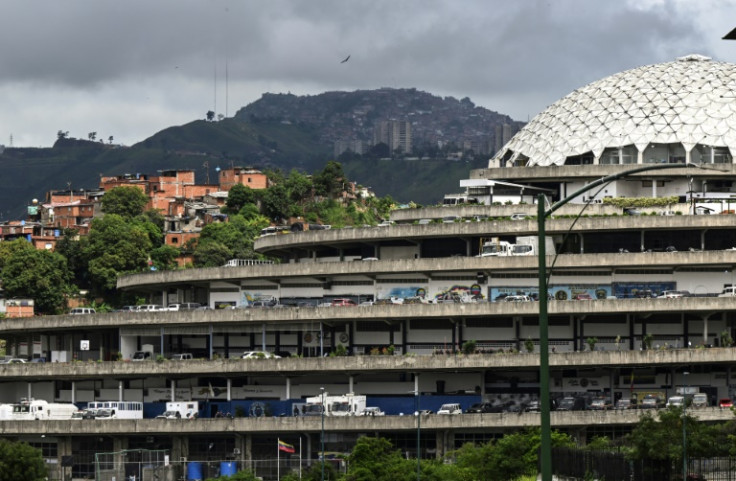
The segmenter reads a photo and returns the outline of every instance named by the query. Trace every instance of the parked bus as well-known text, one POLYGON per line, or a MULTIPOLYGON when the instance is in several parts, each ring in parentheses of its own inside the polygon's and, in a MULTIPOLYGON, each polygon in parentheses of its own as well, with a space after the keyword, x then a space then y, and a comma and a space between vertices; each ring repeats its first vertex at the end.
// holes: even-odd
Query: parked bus
POLYGON ((89 402, 87 406, 88 409, 99 409, 110 410, 112 417, 119 419, 143 419, 143 402, 115 401, 97 401, 95 402, 89 402))

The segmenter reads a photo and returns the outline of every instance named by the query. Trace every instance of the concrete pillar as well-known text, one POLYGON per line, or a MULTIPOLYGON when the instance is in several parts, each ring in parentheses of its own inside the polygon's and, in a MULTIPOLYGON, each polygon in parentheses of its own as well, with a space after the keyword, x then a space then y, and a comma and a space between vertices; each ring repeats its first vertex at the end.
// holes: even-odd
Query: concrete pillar
POLYGON ((266 351, 266 324, 264 323, 262 324, 261 343, 261 349, 262 351, 266 351))
POLYGON ((290 377, 286 377, 285 396, 285 400, 291 399, 291 379, 290 377))
POLYGON ((226 382, 227 390, 227 400, 228 402, 232 401, 232 380, 231 378, 227 378, 226 382))
POLYGON ((248 461, 248 462, 252 461, 252 435, 250 434, 245 434, 244 437, 244 448, 243 453, 244 459, 248 461))
POLYGON ((61 480, 71 479, 71 466, 63 467, 63 459, 64 457, 73 455, 72 442, 72 438, 68 436, 59 436, 57 439, 57 465, 60 470, 59 476, 61 480))
POLYGON ((643 151, 639 150, 638 149, 637 156, 637 164, 643 164, 643 151))
POLYGON ((246 445, 245 440, 245 436, 236 433, 235 438, 235 445, 234 447, 236 451, 235 452, 240 454, 236 454, 235 457, 237 461, 241 462, 245 459, 246 445))
POLYGON ((176 381, 175 379, 171 379, 170 395, 170 399, 171 403, 176 401, 176 381))
POLYGON ((76 382, 74 381, 72 381, 71 386, 71 402, 73 405, 76 401, 76 382))
POLYGON ((121 437, 115 436, 117 437, 113 437, 113 452, 115 453, 113 461, 116 468, 117 474, 117 479, 125 479, 125 469, 124 465, 125 461, 124 450, 127 450, 128 446, 128 438, 121 437))
POLYGON ((33 397, 32 384, 33 383, 29 382, 27 384, 27 399, 30 401, 32 398, 33 397))
POLYGON ((351 393, 355 392, 354 391, 354 377, 353 375, 349 375, 349 388, 348 392, 351 393))
POLYGON ((119 402, 123 402, 124 400, 124 385, 122 380, 119 380, 118 383, 118 400, 119 402))
POLYGON ((320 357, 324 357, 324 333, 323 324, 324 323, 320 322, 320 357))
POLYGON ((176 463, 183 463, 187 461, 189 456, 189 447, 188 443, 189 441, 188 436, 184 435, 176 435, 172 437, 171 462, 176 463))
POLYGON ((703 320, 703 341, 702 341, 704 345, 707 345, 708 343, 709 331, 708 333, 709 327, 709 317, 711 316, 705 316, 703 320))
POLYGON ((485 375, 486 371, 482 370, 480 373, 480 390, 481 400, 484 401, 485 399, 486 394, 485 375))

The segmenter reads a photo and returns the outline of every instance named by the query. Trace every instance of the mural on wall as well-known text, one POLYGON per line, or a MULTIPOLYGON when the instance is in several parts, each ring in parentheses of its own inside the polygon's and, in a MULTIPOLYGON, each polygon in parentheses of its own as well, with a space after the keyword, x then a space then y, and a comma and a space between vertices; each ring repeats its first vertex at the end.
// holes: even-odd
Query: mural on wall
MULTIPOLYGON (((554 285, 547 288, 551 299, 558 300, 567 300, 574 299, 576 295, 586 293, 595 299, 604 299, 611 295, 612 289, 611 285, 583 284, 570 284, 566 285, 554 285)), ((496 301, 501 301, 506 297, 510 295, 526 295, 537 301, 539 291, 537 286, 516 286, 514 287, 489 287, 489 299, 496 301)))
POLYGON ((440 291, 434 295, 434 301, 458 301, 480 300, 484 299, 481 286, 476 283, 471 285, 454 285, 451 287, 444 290, 440 291))
POLYGON ((393 297, 405 299, 414 297, 425 298, 427 293, 427 287, 411 286, 396 286, 379 290, 378 295, 378 299, 385 299, 393 297))
POLYGON ((613 290, 614 294, 617 298, 650 297, 652 294, 657 295, 661 294, 665 290, 672 290, 676 289, 676 282, 646 282, 644 283, 613 283, 613 290))

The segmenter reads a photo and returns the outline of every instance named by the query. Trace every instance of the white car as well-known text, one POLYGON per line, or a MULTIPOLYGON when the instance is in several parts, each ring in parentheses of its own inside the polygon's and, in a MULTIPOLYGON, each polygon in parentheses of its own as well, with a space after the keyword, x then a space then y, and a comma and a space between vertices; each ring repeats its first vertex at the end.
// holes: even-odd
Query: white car
POLYGON ((448 404, 443 404, 437 412, 438 415, 451 415, 462 414, 463 411, 459 403, 446 403, 448 404))
POLYGON ((281 357, 278 355, 264 351, 247 351, 241 355, 241 359, 277 359, 281 357))
POLYGON ((380 407, 366 407, 362 412, 358 413, 358 416, 385 416, 385 412, 382 411, 380 407))

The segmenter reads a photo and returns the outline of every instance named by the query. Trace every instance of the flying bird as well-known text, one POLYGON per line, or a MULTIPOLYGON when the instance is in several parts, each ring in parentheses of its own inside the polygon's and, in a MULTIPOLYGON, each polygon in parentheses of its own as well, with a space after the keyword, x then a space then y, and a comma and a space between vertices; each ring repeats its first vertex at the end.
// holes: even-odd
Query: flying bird
POLYGON ((350 59, 350 55, 348 55, 345 59, 340 62, 341 63, 345 63, 350 59))

